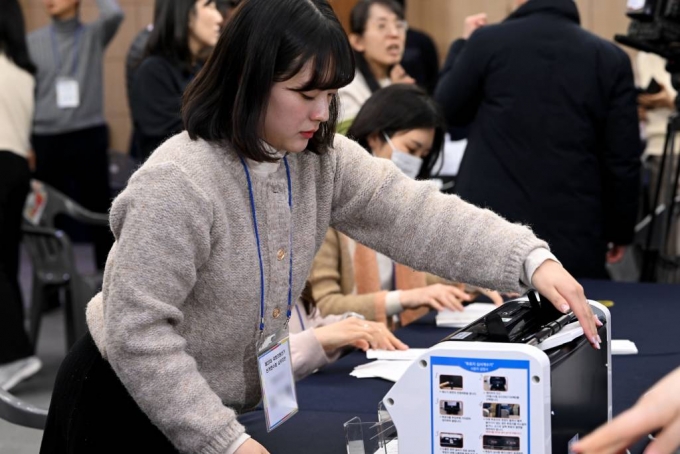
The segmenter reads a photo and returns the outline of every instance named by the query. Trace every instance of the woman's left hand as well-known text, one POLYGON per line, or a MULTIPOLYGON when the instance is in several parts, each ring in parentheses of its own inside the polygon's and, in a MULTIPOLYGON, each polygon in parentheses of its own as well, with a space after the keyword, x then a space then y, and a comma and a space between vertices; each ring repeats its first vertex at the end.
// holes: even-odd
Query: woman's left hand
POLYGON ((586 337, 595 348, 599 349, 601 341, 597 332, 597 326, 601 326, 601 322, 597 320, 586 298, 582 287, 559 263, 552 260, 547 260, 537 268, 532 277, 532 283, 535 289, 549 300, 561 313, 566 313, 571 309, 578 319, 586 337))

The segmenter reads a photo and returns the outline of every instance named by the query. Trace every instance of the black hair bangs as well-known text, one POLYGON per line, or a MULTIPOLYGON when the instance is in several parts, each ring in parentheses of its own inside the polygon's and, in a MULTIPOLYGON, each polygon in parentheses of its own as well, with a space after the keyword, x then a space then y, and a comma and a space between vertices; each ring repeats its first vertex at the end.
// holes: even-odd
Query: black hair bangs
MULTIPOLYGON (((355 77, 355 59, 348 40, 343 31, 337 27, 330 27, 324 22, 308 30, 294 31, 290 32, 289 40, 284 40, 283 46, 289 47, 278 54, 290 62, 287 68, 276 68, 274 76, 274 82, 280 82, 291 79, 309 63, 312 67, 311 76, 304 85, 296 89, 301 92, 319 90, 339 89, 349 84, 355 77), (291 54, 296 55, 291 61, 290 57, 291 54)), ((284 66, 285 62, 280 60, 281 66, 284 66)))

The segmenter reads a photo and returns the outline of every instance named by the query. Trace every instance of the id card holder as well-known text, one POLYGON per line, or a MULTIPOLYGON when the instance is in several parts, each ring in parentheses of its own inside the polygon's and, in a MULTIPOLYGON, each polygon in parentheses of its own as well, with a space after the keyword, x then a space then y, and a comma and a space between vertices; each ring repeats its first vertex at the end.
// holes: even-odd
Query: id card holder
POLYGON ((270 432, 278 427, 299 411, 298 407, 293 372, 288 331, 287 326, 267 338, 262 344, 257 346, 258 356, 258 366, 266 419, 267 431, 270 432))
POLYGON ((69 77, 58 77, 56 81, 56 89, 57 107, 61 109, 77 108, 80 103, 79 83, 76 79, 69 77))

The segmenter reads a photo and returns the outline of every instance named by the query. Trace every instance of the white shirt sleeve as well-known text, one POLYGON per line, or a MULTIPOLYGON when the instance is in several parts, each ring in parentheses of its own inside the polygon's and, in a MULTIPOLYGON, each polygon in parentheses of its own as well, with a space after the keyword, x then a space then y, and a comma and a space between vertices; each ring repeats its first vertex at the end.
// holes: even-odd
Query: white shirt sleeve
POLYGON ((546 248, 538 248, 530 252, 524 264, 521 274, 520 279, 525 286, 531 287, 533 275, 537 268, 547 260, 552 260, 558 263, 560 263, 558 259, 546 248))
POLYGON ((247 440, 251 438, 248 434, 244 433, 231 444, 225 454, 234 454, 236 450, 240 448, 242 444, 246 442, 247 440))

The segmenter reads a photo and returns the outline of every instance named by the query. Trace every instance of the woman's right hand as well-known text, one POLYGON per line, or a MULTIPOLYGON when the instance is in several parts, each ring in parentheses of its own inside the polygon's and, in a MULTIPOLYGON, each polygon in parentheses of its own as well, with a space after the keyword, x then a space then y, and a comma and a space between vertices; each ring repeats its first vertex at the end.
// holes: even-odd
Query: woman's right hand
POLYGON ((250 438, 239 447, 233 454, 270 454, 269 451, 256 441, 254 439, 250 438))
POLYGON ((361 349, 365 351, 371 348, 385 350, 407 350, 408 346, 397 339, 387 328, 383 323, 363 320, 355 317, 350 317, 323 327, 314 328, 314 333, 326 352, 332 352, 342 347, 350 345, 361 349))
POLYGON ((438 311, 446 309, 456 311, 463 311, 463 301, 469 302, 473 298, 469 294, 457 287, 443 284, 436 284, 414 289, 400 291, 400 303, 404 309, 411 309, 426 306, 438 311))

